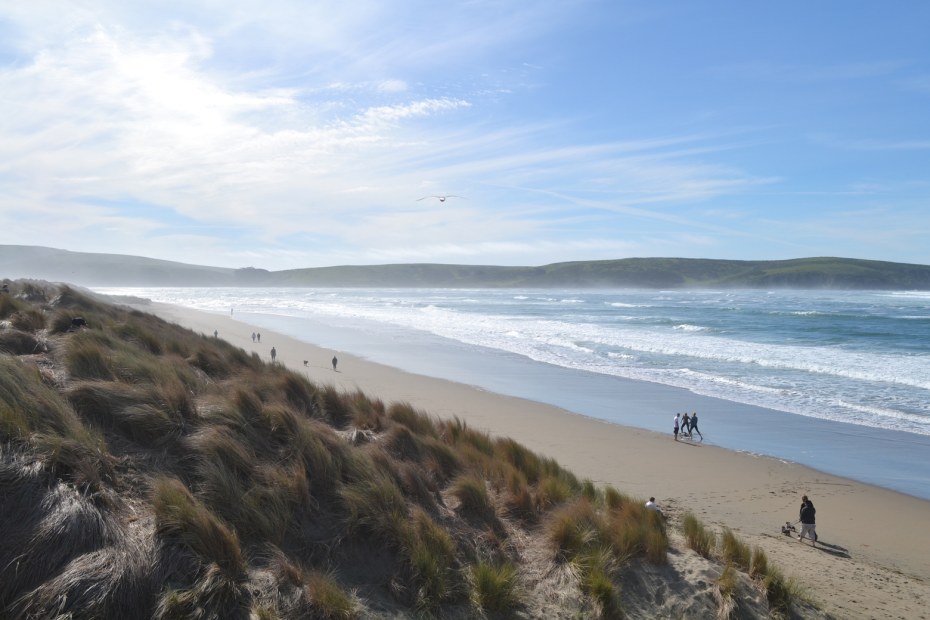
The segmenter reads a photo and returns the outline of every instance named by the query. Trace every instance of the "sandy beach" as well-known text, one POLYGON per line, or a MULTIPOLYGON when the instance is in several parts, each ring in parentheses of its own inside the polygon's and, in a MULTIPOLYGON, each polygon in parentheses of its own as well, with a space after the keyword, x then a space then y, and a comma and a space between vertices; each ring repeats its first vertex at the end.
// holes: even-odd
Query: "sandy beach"
POLYGON ((811 597, 838 618, 927 618, 930 605, 930 539, 924 532, 930 521, 930 502, 783 461, 690 442, 675 442, 671 436, 602 422, 542 403, 495 394, 472 386, 408 373, 366 360, 349 352, 328 350, 242 322, 236 318, 152 302, 136 307, 208 336, 217 330, 220 337, 269 361, 271 347, 276 348, 276 360, 313 381, 346 390, 359 389, 386 402, 403 401, 441 419, 456 416, 473 427, 515 439, 535 451, 550 456, 580 476, 642 498, 652 495, 674 521, 688 510, 714 528, 730 527, 748 543, 762 547, 785 574, 796 578, 811 597), (806 493, 817 506, 818 548, 780 534, 785 521, 796 521, 801 495, 806 493), (262 332, 261 343, 252 342, 251 333, 262 332), (339 361, 337 371, 330 364, 335 354, 339 361))

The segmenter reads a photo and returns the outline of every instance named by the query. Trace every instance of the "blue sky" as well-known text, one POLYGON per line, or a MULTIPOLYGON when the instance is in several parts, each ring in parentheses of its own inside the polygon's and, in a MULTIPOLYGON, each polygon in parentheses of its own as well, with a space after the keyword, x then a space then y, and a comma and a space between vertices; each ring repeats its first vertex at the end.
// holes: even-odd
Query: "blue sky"
POLYGON ((930 2, 624 2, 619 0, 319 1, 236 0, 147 2, 36 0, 0 3, 0 222, 6 243, 136 255, 217 266, 280 269, 331 265, 423 262, 518 265, 645 256, 751 259, 839 256, 928 264, 930 258, 930 2), (419 198, 452 194, 446 201, 419 198))

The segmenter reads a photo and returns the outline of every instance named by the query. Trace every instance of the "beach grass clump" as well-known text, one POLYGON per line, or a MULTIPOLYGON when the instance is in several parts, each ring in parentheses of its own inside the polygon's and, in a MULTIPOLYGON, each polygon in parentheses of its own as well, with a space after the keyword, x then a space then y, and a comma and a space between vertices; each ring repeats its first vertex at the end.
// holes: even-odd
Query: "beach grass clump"
POLYGON ((722 559, 727 563, 731 563, 738 568, 748 572, 751 565, 751 548, 744 542, 729 528, 724 528, 720 537, 720 551, 722 559))
POLYGON ((716 544, 716 535, 710 530, 692 513, 689 512, 684 515, 682 522, 683 531, 687 546, 694 551, 703 557, 710 558, 714 551, 716 544))
POLYGON ((415 593, 416 608, 422 612, 429 612, 435 610, 444 602, 456 598, 461 589, 459 574, 457 568, 456 547, 449 533, 441 527, 423 509, 415 507, 411 510, 410 528, 403 550, 411 571, 411 579, 415 593))
POLYGON ((521 607, 523 603, 523 595, 519 586, 519 574, 517 569, 512 563, 505 561, 497 563, 479 561, 470 568, 471 598, 473 606, 485 613, 508 614, 513 612, 521 607))
POLYGON ((602 503, 603 497, 602 493, 590 479, 585 479, 581 482, 580 495, 591 502, 599 504, 602 503))
POLYGON ((47 323, 47 316, 41 309, 35 308, 28 308, 12 314, 11 321, 12 328, 26 332, 37 332, 45 328, 47 323))
POLYGON ((44 352, 45 347, 41 341, 32 334, 16 329, 0 330, 0 353, 6 353, 12 355, 29 355, 44 352))
POLYGON ((432 418, 426 414, 418 410, 409 403, 398 402, 400 403, 393 403, 388 407, 387 416, 393 423, 404 425, 413 433, 420 436, 425 436, 437 438, 438 434, 436 424, 432 418))
POLYGON ((791 606, 800 596, 800 587, 795 580, 788 578, 776 567, 770 566, 762 582, 763 587, 772 617, 779 618, 786 618, 790 617, 791 606))
POLYGON ((229 377, 233 370, 233 368, 228 359, 221 354, 211 343, 199 342, 196 347, 186 360, 188 364, 200 370, 209 377, 216 380, 220 380, 229 377))
POLYGON ((534 485, 539 481, 543 466, 541 458, 523 445, 510 438, 499 438, 494 441, 495 456, 510 464, 524 475, 528 483, 534 485))
POLYGON ((422 447, 424 455, 424 467, 438 484, 445 484, 463 470, 464 466, 461 458, 456 450, 444 443, 439 438, 427 437, 422 440, 422 447))
POLYGON ((403 461, 421 462, 423 458, 423 454, 422 441, 420 436, 415 434, 405 425, 397 424, 388 430, 382 437, 382 442, 387 450, 397 459, 403 461))
POLYGON ((766 552, 760 547, 757 546, 753 548, 751 561, 748 573, 750 577, 755 580, 762 580, 769 571, 769 562, 766 552))
POLYGON ((629 495, 622 493, 608 484, 603 490, 603 500, 606 507, 610 510, 621 510, 625 505, 634 503, 635 500, 629 495))
POLYGON ((491 519, 495 513, 485 479, 473 474, 465 474, 455 479, 450 485, 450 494, 459 501, 459 512, 485 519, 491 519))
POLYGON ((487 432, 478 431, 469 427, 466 422, 454 416, 452 420, 443 421, 439 423, 439 429, 440 433, 450 445, 458 447, 467 446, 471 447, 479 453, 487 457, 494 457, 494 443, 490 436, 487 432))
POLYGON ((408 515, 408 511, 404 496, 392 478, 381 471, 372 469, 371 476, 343 485, 338 492, 345 512, 345 524, 348 530, 372 536, 389 547, 399 548, 404 540, 406 522, 408 515))
POLYGON ((736 607, 739 579, 738 574, 732 565, 728 563, 723 570, 714 583, 714 596, 717 602, 717 616, 718 620, 727 620, 732 617, 736 607))
POLYGON ((607 524, 590 501, 581 499, 565 506, 553 513, 546 523, 546 536, 555 549, 557 558, 563 561, 572 561, 586 550, 601 546, 606 538, 607 524))
POLYGON ((149 446, 159 446, 164 445, 177 438, 181 431, 181 421, 165 404, 159 393, 152 390, 152 386, 130 385, 117 382, 93 381, 77 382, 66 394, 69 402, 77 413, 104 429, 115 429, 125 436, 142 445, 149 446))
POLYGON ((31 438, 31 442, 49 473, 54 477, 69 481, 76 487, 84 492, 96 493, 102 490, 104 478, 113 477, 112 457, 107 451, 103 439, 95 433, 86 431, 67 436, 39 433, 34 434, 31 438))
POLYGON ((234 579, 242 578, 246 566, 237 534, 202 503, 194 497, 185 485, 178 479, 163 477, 156 480, 153 486, 152 501, 157 533, 161 538, 181 545, 189 549, 206 563, 215 563, 225 576, 234 579))
POLYGON ((146 315, 139 313, 131 314, 131 320, 119 322, 112 330, 114 334, 122 340, 134 346, 151 354, 159 356, 165 352, 165 341, 168 337, 157 326, 156 322, 146 320, 146 315))
POLYGON ((661 516, 656 512, 645 508, 643 502, 638 501, 623 504, 621 508, 607 512, 609 528, 609 540, 618 557, 622 559, 642 557, 655 564, 663 564, 667 562, 668 538, 661 516))
POLYGON ((598 617, 605 618, 623 618, 619 588, 612 576, 616 572, 618 565, 617 558, 611 549, 606 547, 599 547, 586 552, 579 557, 575 564, 579 571, 579 586, 582 592, 588 596, 594 604, 598 617))
POLYGON ((101 436, 84 425, 80 419, 57 391, 45 384, 37 368, 25 366, 16 359, 8 356, 0 356, 0 439, 18 441, 36 448, 53 471, 59 471, 80 485, 90 484, 95 489, 100 481, 100 474, 110 474, 109 456, 101 436))
POLYGON ((563 476, 558 476, 546 475, 537 483, 536 503, 539 510, 547 510, 566 501, 574 496, 574 490, 570 481, 563 476))
POLYGON ((320 398, 317 388, 306 379, 293 372, 278 366, 272 370, 274 381, 272 389, 277 393, 283 395, 285 402, 299 414, 311 417, 321 417, 321 413, 325 408, 320 398))
POLYGON ((0 319, 7 319, 27 307, 26 304, 15 297, 11 294, 0 294, 0 319))
POLYGON ((66 366, 69 373, 74 379, 89 379, 110 381, 115 378, 109 362, 110 350, 94 339, 86 338, 74 338, 69 344, 66 354, 66 366))
POLYGON ((309 570, 306 577, 306 588, 310 599, 313 616, 327 620, 352 620, 358 617, 357 604, 353 598, 339 583, 332 574, 317 570, 309 570))

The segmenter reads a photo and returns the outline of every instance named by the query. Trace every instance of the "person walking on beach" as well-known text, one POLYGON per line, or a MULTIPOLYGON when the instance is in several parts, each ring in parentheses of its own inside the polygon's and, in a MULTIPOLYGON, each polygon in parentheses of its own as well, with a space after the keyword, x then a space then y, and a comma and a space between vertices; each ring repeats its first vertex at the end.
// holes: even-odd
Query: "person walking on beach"
POLYGON ((336 356, 335 355, 332 359, 332 366, 334 371, 336 371, 338 362, 338 360, 336 356))
POLYGON ((272 346, 270 353, 272 362, 274 363, 276 358, 276 349, 273 347, 272 346))
POLYGON ((256 336, 255 332, 252 332, 251 337, 253 343, 255 343, 256 337, 256 336))
POLYGON ((690 419, 689 435, 692 437, 695 432, 699 435, 702 442, 703 437, 697 426, 698 422, 698 415, 696 411, 694 411, 690 419))
POLYGON ((813 546, 816 546, 817 538, 815 522, 815 518, 816 510, 813 504, 805 494, 802 498, 800 513, 801 530, 797 540, 801 541, 805 537, 810 539, 813 546))
POLYGON ((214 330, 214 338, 217 338, 218 336, 218 330, 214 330))
POLYGON ((673 423, 674 423, 673 430, 674 438, 677 442, 678 438, 679 430, 680 417, 680 413, 676 413, 673 423))
POLYGON ((261 339, 261 334, 259 333, 256 334, 257 342, 260 343, 261 339))
POLYGON ((681 435, 691 437, 689 430, 689 426, 690 422, 689 413, 685 412, 682 418, 681 425, 681 435))

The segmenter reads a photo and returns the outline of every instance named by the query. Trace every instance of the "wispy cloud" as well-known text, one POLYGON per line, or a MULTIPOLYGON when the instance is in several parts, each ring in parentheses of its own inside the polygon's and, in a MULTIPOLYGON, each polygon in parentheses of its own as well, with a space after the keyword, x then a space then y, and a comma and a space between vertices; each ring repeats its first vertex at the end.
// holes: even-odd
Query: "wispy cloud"
MULTIPOLYGON (((668 53, 690 53, 636 37, 655 20, 677 19, 675 7, 648 14, 601 0, 523 2, 518 0, 435 3, 417 0, 407 3, 259 0, 154 3, 90 0, 79 3, 5 3, 0 10, 8 34, 0 51, 0 225, 28 243, 178 258, 181 250, 188 261, 229 264, 247 257, 258 266, 278 267, 383 260, 457 260, 526 263, 529 257, 604 257, 687 247, 714 248, 726 238, 762 235, 749 215, 789 195, 841 195, 856 183, 886 184, 881 175, 811 184, 799 180, 795 154, 757 155, 810 144, 799 129, 792 144, 787 121, 760 114, 736 119, 725 94, 677 93, 667 66, 637 66, 668 53), (438 205, 415 201, 426 193, 455 193, 466 198, 438 205), (644 49, 620 48, 631 40, 644 49)), ((699 71, 803 85, 805 90, 822 81, 902 80, 915 61, 880 60, 802 64, 767 59, 699 71)), ((889 152, 922 154, 929 146, 918 131, 902 141, 883 131, 873 140, 834 139, 829 147, 852 153, 889 152)), ((792 220, 808 217, 789 203, 777 204, 792 220)), ((914 77, 911 96, 922 87, 914 77)))

